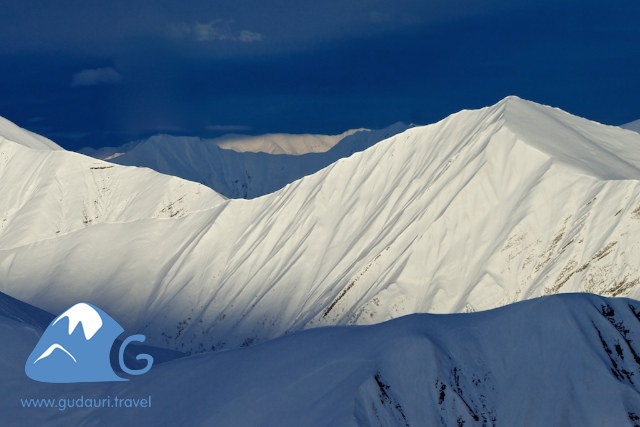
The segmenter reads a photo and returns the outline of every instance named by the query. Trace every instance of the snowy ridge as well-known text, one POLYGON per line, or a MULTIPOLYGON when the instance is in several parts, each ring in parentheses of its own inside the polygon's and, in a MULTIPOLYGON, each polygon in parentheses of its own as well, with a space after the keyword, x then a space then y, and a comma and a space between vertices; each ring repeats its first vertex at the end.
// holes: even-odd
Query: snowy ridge
POLYGON ((335 324, 372 324, 414 312, 458 312, 483 310, 538 296, 564 292, 591 292, 609 296, 640 297, 640 242, 633 237, 640 233, 640 135, 614 127, 605 126, 511 96, 492 107, 459 113, 433 125, 408 130, 289 185, 275 193, 252 200, 228 200, 212 208, 169 221, 147 218, 134 223, 100 224, 50 239, 0 251, 0 283, 4 292, 50 311, 59 311, 80 300, 90 300, 118 318, 127 329, 145 333, 151 343, 191 353, 252 344, 302 329, 335 324))
POLYGON ((138 144, 143 141, 133 141, 123 145, 115 147, 103 147, 99 148, 85 147, 79 150, 78 149, 78 153, 98 159, 108 161, 119 156, 132 149, 138 144))
POLYGON ((614 138, 616 127, 600 125, 583 119, 579 120, 563 111, 524 101, 516 97, 510 97, 503 101, 509 107, 504 109, 504 127, 529 146, 544 153, 550 158, 567 166, 572 167, 602 180, 640 179, 640 150, 631 143, 629 139, 618 140, 614 138))
POLYGON ((223 201, 223 197, 204 186, 144 169, 123 167, 62 150, 34 150, 5 139, 0 139, 0 248, 13 247, 73 232, 101 222, 126 222, 146 218, 163 218, 178 217, 193 211, 209 208, 223 201))
POLYGON ((0 117, 0 142, 3 140, 7 140, 21 145, 34 150, 64 150, 52 141, 42 136, 21 128, 13 123, 4 118, 0 117))
POLYGON ((253 198, 271 193, 300 178, 312 174, 342 158, 370 147, 380 141, 405 130, 409 127, 402 123, 397 123, 384 129, 350 131, 338 136, 282 135, 265 135, 251 138, 247 137, 229 136, 221 139, 205 140, 195 137, 178 137, 167 135, 157 135, 138 143, 105 152, 100 150, 95 153, 108 154, 111 162, 123 165, 146 167, 165 174, 176 176, 203 184, 229 198, 253 198), (298 155, 246 152, 239 152, 242 145, 263 146, 270 141, 279 146, 299 146, 299 151, 311 145, 315 140, 328 140, 335 144, 326 152, 310 153, 298 155))
MULTIPOLYGON (((144 410, 90 408, 25 410, 10 399, 0 400, 0 410, 5 420, 15 420, 15 425, 81 425, 87 418, 100 425, 216 425, 349 426, 484 425, 488 426, 549 425, 577 426, 592 425, 634 426, 640 417, 640 344, 640 302, 631 300, 572 294, 546 297, 480 313, 449 315, 413 315, 368 327, 330 327, 300 332, 257 346, 188 357, 155 367, 147 374, 125 384, 75 384, 66 386, 64 396, 98 399, 116 395, 136 399, 152 396, 153 406, 144 410), (186 411, 175 411, 175 407, 190 408, 186 411)), ((3 358, 6 364, 0 366, 0 387, 19 396, 59 396, 60 388, 50 384, 36 384, 21 375, 20 366, 12 366, 13 359, 3 358)), ((15 342, 15 348, 28 350, 33 339, 0 317, 0 333, 3 342, 15 342)), ((17 350, 14 363, 21 361, 17 350)))

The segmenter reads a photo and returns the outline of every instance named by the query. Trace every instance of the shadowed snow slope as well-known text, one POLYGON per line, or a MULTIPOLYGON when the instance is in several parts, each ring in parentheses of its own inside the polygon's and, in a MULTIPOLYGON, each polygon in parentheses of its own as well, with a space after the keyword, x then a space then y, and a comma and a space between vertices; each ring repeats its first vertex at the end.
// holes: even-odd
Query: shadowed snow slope
POLYGON ((635 131, 636 132, 640 132, 640 119, 635 121, 634 121, 621 126, 623 128, 635 131))
MULTIPOLYGON (((79 301, 91 302, 108 312, 128 330, 144 332, 152 344, 192 352, 253 344, 297 330, 324 325, 369 324, 416 312, 454 312, 483 310, 538 296, 563 292, 585 291, 610 296, 640 297, 640 134, 591 122, 549 107, 510 97, 491 107, 475 111, 463 111, 433 125, 411 129, 293 183, 275 193, 252 200, 227 200, 212 208, 173 219, 142 218, 134 222, 93 224, 54 238, 18 245, 19 234, 9 246, 0 239, 0 290, 51 312, 60 312, 79 301)), ((3 188, 0 200, 13 196, 13 188, 3 188)))
POLYGON ((295 155, 243 152, 220 148, 220 145, 234 147, 244 144, 261 144, 272 139, 281 145, 293 145, 297 142, 308 145, 322 136, 304 135, 265 135, 258 137, 233 138, 206 140, 195 137, 177 137, 166 135, 157 135, 135 145, 123 154, 112 158, 108 161, 124 165, 148 167, 159 172, 201 183, 230 198, 254 198, 273 192, 298 179, 314 173, 338 160, 370 147, 380 141, 407 129, 408 125, 398 123, 381 130, 363 130, 345 133, 333 138, 335 146, 326 152, 295 155))
POLYGON ((153 367, 150 372, 125 383, 67 384, 42 384, 30 380, 24 375, 23 364, 39 336, 27 324, 0 316, 0 339, 13 345, 1 349, 0 378, 2 422, 4 426, 135 425, 173 426, 178 425, 201 426, 458 426, 463 425, 508 426, 633 426, 640 415, 640 346, 640 303, 625 298, 610 299, 584 294, 548 296, 486 312, 450 315, 417 314, 376 325, 361 327, 331 327, 299 332, 257 346, 188 357, 153 367), (151 408, 86 408, 107 399, 115 406, 115 399, 151 399, 151 408), (52 408, 22 408, 32 399, 51 399, 52 408), (81 397, 84 408, 69 407, 81 397))

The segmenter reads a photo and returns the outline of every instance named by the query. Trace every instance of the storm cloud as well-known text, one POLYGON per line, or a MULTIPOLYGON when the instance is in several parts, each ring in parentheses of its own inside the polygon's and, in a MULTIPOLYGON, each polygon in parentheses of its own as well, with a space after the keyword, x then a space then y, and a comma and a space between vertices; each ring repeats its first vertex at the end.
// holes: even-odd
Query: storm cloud
POLYGON ((282 132, 339 133, 349 128, 386 126, 396 121, 430 123, 460 109, 486 106, 510 94, 559 107, 603 123, 620 124, 640 118, 640 80, 634 75, 639 66, 640 2, 591 0, 461 0, 457 1, 389 0, 285 0, 273 3, 256 0, 221 1, 115 0, 108 2, 59 0, 32 7, 23 1, 5 0, 0 18, 0 80, 0 114, 71 149, 83 145, 115 144, 170 129, 181 134, 216 136, 239 124, 253 133, 282 132))

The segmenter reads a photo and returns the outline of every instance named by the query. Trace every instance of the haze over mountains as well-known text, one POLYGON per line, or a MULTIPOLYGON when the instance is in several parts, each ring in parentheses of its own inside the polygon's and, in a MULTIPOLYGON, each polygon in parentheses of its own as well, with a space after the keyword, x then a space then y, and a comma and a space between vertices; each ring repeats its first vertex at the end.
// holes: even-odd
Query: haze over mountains
POLYGON ((252 136, 246 135, 229 134, 213 140, 220 148, 233 150, 239 152, 262 152, 270 154, 278 154, 299 155, 311 153, 319 153, 328 151, 346 137, 358 132, 365 131, 371 131, 366 129, 353 129, 338 135, 329 135, 307 134, 300 135, 292 134, 269 134, 252 136))
MULTIPOLYGON (((216 145, 221 148, 241 152, 262 152, 270 154, 278 154, 301 155, 301 154, 326 152, 347 136, 367 129, 353 129, 337 135, 301 134, 273 134, 257 135, 227 134, 217 138, 200 140, 204 143, 216 145)), ((79 153, 103 160, 109 160, 122 155, 130 151, 145 140, 139 140, 130 142, 118 147, 104 147, 98 148, 86 147, 79 150, 79 153)))
POLYGON ((417 312, 445 313, 483 310, 542 295, 577 291, 638 298, 640 276, 637 234, 640 230, 640 154, 636 149, 640 135, 585 120, 556 109, 510 97, 491 107, 457 113, 438 123, 408 130, 255 200, 225 200, 200 186, 147 171, 116 166, 98 170, 108 164, 62 151, 59 158, 12 144, 0 171, 6 177, 15 162, 26 173, 10 175, 13 185, 0 188, 0 201, 13 196, 12 206, 37 206, 38 215, 4 215, 5 237, 0 238, 0 290, 56 314, 79 301, 91 301, 117 319, 128 330, 144 333, 151 344, 192 353, 254 344, 298 330, 327 325, 370 324, 417 312), (119 174, 146 174, 147 188, 156 188, 155 181, 168 180, 185 191, 165 200, 180 205, 179 215, 162 209, 164 201, 137 185, 133 175, 104 196, 85 182, 118 182, 119 174), (78 188, 66 186, 66 197, 44 197, 37 192, 17 192, 15 188, 38 188, 40 174, 38 155, 51 160, 53 172, 75 167, 70 174, 78 188), (103 199, 122 213, 85 223, 83 206, 101 205, 103 199), (57 234, 61 222, 67 231, 57 234))
POLYGON ((218 139, 206 140, 195 137, 178 137, 167 135, 157 135, 143 141, 105 150, 84 150, 87 154, 122 165, 147 167, 158 172, 179 177, 204 184, 228 198, 253 198, 271 193, 298 179, 312 174, 342 158, 363 150, 410 127, 401 122, 380 130, 352 130, 336 136, 275 134, 252 137, 237 135, 229 135, 218 139))

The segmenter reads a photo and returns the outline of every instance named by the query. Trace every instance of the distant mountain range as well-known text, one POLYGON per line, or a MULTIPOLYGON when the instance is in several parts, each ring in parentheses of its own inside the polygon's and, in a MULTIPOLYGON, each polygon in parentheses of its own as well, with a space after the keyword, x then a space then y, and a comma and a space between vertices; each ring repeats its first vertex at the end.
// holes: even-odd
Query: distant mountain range
POLYGON ((123 167, 63 151, 36 150, 5 140, 0 149, 0 290, 51 312, 59 312, 79 301, 90 301, 109 313, 127 329, 146 334, 151 344, 193 353, 255 344, 296 331, 325 325, 370 324, 417 312, 445 313, 484 310, 531 298, 561 292, 591 292, 609 296, 638 297, 640 290, 640 164, 640 135, 587 120, 511 96, 493 106, 473 111, 463 111, 433 125, 412 128, 254 200, 224 199, 205 186, 141 169, 123 167))
POLYGON ((411 127, 400 122, 380 130, 352 130, 336 136, 274 134, 257 136, 228 135, 221 138, 208 140, 195 137, 179 137, 167 135, 156 135, 146 140, 128 144, 124 146, 96 150, 88 149, 82 150, 86 154, 123 165, 147 167, 161 173, 176 176, 206 185, 227 198, 253 198, 271 193, 298 179, 316 172, 340 159, 366 149, 381 141, 411 127))
MULTIPOLYGON (((300 155, 304 154, 326 152, 347 136, 360 131, 367 131, 367 129, 353 129, 338 135, 306 134, 271 134, 257 135, 227 134, 217 138, 205 139, 199 139, 202 144, 214 144, 221 148, 241 152, 247 152, 275 154, 300 155)), ((104 160, 117 157, 130 151, 137 145, 146 140, 138 140, 116 147, 106 147, 98 148, 86 147, 79 150, 79 153, 104 160)))

